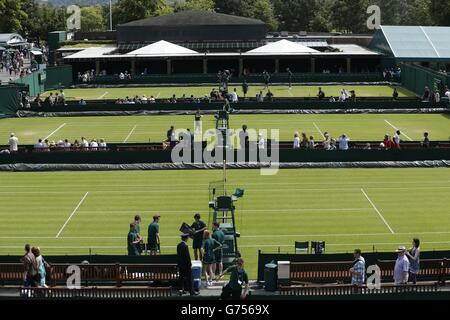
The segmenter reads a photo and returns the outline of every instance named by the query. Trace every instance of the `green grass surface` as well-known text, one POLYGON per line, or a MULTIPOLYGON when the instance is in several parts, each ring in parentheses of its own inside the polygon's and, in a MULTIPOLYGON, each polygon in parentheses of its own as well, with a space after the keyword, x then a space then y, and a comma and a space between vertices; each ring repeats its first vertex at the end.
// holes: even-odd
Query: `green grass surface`
MULTIPOLYGON (((146 95, 148 97, 153 96, 156 98, 168 98, 175 94, 179 98, 184 94, 189 98, 192 94, 196 97, 202 97, 206 95, 209 97, 212 88, 218 89, 218 85, 201 87, 197 86, 185 87, 138 87, 116 88, 96 88, 68 89, 64 90, 66 99, 71 100, 79 100, 82 98, 86 100, 105 99, 113 99, 146 95)), ((338 85, 336 86, 321 86, 327 97, 332 96, 338 97, 342 89, 355 90, 358 97, 392 97, 393 90, 394 86, 375 86, 369 85, 365 86, 351 85, 338 85)), ((294 86, 290 89, 286 86, 271 86, 270 89, 275 97, 316 97, 318 92, 318 86, 294 86)), ((253 97, 262 90, 264 94, 267 92, 262 85, 254 85, 250 84, 249 89, 248 96, 253 97)), ((400 97, 415 96, 413 93, 404 88, 397 87, 400 97)), ((243 97, 241 86, 234 86, 230 85, 230 91, 236 87, 239 96, 243 97)), ((41 96, 46 97, 50 92, 46 92, 41 96)), ((53 90, 54 95, 57 91, 53 90)))
MULTIPOLYGON (((252 278, 256 278, 257 250, 294 252, 294 241, 326 240, 327 252, 351 252, 356 246, 365 251, 392 251, 399 245, 410 245, 412 237, 420 237, 423 250, 448 249, 450 244, 450 169, 339 169, 281 170, 276 176, 261 176, 258 170, 229 170, 228 175, 230 190, 237 186, 245 188, 245 195, 237 204, 237 228, 242 236, 239 245, 252 278)), ((199 211, 208 223, 208 184, 221 178, 221 170, 198 171, 64 172, 42 173, 0 173, 0 254, 22 254, 24 243, 40 246, 44 255, 57 254, 88 254, 90 247, 91 253, 106 254, 125 254, 128 226, 137 212, 143 217, 142 228, 144 237, 151 218, 156 212, 161 214, 162 253, 174 253, 178 238, 178 229, 183 221, 191 223, 194 212, 199 211)))
MULTIPOLYGON (((295 131, 304 132, 320 141, 322 132, 328 131, 332 136, 337 137, 344 133, 348 135, 353 141, 381 141, 385 133, 394 134, 394 127, 400 129, 405 135, 401 138, 406 141, 411 140, 420 141, 425 131, 429 131, 431 140, 448 140, 450 135, 450 124, 448 115, 434 114, 366 114, 326 115, 232 115, 230 121, 232 129, 240 129, 245 122, 249 128, 260 129, 279 129, 281 141, 291 141, 295 131)), ((55 141, 67 138, 72 141, 83 136, 89 139, 96 138, 104 138, 109 142, 127 142, 131 143, 140 142, 159 142, 165 139, 166 133, 171 124, 178 128, 194 128, 194 116, 119 116, 117 117, 73 117, 33 118, 12 118, 0 120, 0 136, 5 144, 10 133, 15 132, 21 144, 33 144, 40 138, 48 138, 55 141)), ((203 116, 203 130, 215 128, 215 122, 213 116, 203 116)))

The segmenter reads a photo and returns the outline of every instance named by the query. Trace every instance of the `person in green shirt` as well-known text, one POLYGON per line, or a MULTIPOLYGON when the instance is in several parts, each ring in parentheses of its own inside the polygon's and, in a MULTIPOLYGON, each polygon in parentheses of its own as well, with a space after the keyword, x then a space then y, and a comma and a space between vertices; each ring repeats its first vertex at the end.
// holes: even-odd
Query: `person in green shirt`
POLYGON ((132 256, 136 256, 139 255, 137 245, 139 242, 139 240, 135 231, 135 224, 131 222, 129 232, 127 238, 127 245, 128 255, 132 256))
POLYGON ((196 220, 192 223, 191 228, 194 230, 193 235, 193 242, 194 256, 195 260, 203 260, 202 245, 203 247, 203 233, 206 229, 206 224, 201 220, 199 219, 201 218, 199 213, 194 214, 194 220, 196 220))
POLYGON ((147 248, 150 252, 149 251, 150 255, 156 255, 159 251, 160 253, 160 246, 159 227, 160 215, 157 215, 153 216, 153 222, 149 225, 148 230, 148 237, 147 248))
POLYGON ((213 274, 216 274, 216 270, 218 269, 220 275, 223 271, 223 245, 225 238, 224 232, 220 230, 220 225, 218 222, 214 222, 213 225, 213 231, 212 238, 216 240, 222 247, 218 250, 215 253, 215 262, 213 265, 213 274))
POLYGON ((222 291, 221 298, 223 300, 231 298, 234 300, 242 299, 243 300, 247 297, 249 290, 249 284, 248 275, 244 269, 244 260, 241 258, 236 258, 236 265, 231 266, 224 271, 218 278, 218 279, 222 278, 225 274, 230 273, 230 279, 227 285, 224 286, 222 291), (244 290, 242 289, 244 285, 244 290))
POLYGON ((212 267, 215 262, 215 252, 222 249, 222 245, 214 239, 213 239, 209 230, 204 230, 204 241, 203 246, 204 250, 203 261, 205 275, 205 279, 208 286, 212 285, 212 281, 214 277, 213 271, 212 267))
POLYGON ((141 254, 144 249, 144 245, 143 238, 140 233, 140 225, 141 219, 140 215, 135 215, 134 220, 135 228, 135 232, 137 236, 137 239, 139 239, 139 242, 137 246, 139 254, 141 254))

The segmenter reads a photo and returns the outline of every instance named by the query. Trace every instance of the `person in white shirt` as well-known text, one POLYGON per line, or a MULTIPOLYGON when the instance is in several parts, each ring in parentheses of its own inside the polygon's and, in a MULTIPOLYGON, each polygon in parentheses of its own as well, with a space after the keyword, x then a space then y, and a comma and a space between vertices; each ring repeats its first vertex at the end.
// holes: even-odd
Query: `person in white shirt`
POLYGON ((17 152, 18 150, 18 144, 19 142, 17 137, 16 137, 14 133, 11 133, 9 141, 9 148, 10 152, 17 152))
POLYGON ((64 142, 64 148, 71 148, 71 143, 67 140, 69 139, 65 139, 64 142))
POLYGON ((37 141, 39 142, 34 145, 34 149, 39 150, 37 151, 42 151, 43 147, 44 149, 44 143, 43 145, 42 139, 40 139, 37 141))
POLYGON ((64 148, 64 142, 61 140, 59 140, 57 144, 57 147, 60 148, 64 148))
POLYGON ((327 133, 329 132, 325 132, 324 135, 323 147, 325 150, 329 150, 331 145, 331 136, 327 133))
POLYGON ((98 144, 96 140, 97 139, 93 139, 90 144, 91 149, 93 150, 97 150, 98 146, 98 144))
POLYGON ((300 149, 300 140, 299 133, 297 132, 295 132, 294 137, 293 145, 293 149, 300 149))
POLYGON ((394 143, 398 146, 400 145, 400 140, 401 142, 400 138, 401 132, 398 130, 397 130, 393 138, 394 143))
POLYGON ((238 96, 236 90, 236 88, 234 88, 233 92, 231 94, 231 102, 233 103, 237 103, 238 101, 238 96))
POLYGON ((261 132, 258 136, 258 148, 260 149, 264 149, 265 147, 265 140, 262 135, 261 132))
POLYGON ((142 104, 147 104, 148 103, 148 99, 147 99, 146 95, 143 95, 142 99, 141 97, 142 104))
POLYGON ((104 139, 100 139, 100 143, 99 144, 100 150, 106 150, 107 146, 107 145, 104 139))
POLYGON ((81 142, 81 146, 84 148, 89 148, 89 142, 85 139, 87 138, 82 137, 81 142))
POLYGON ((339 145, 339 150, 348 150, 349 148, 348 143, 350 139, 344 134, 343 135, 339 137, 338 141, 339 145))
POLYGON ((409 268, 410 264, 408 259, 405 253, 406 253, 406 249, 404 246, 400 246, 396 251, 398 255, 398 257, 395 263, 394 270, 394 279, 395 285, 400 285, 407 284, 409 275, 409 268))
POLYGON ((149 100, 150 103, 155 103, 155 99, 152 95, 149 100))
POLYGON ((447 86, 444 91, 445 91, 444 95, 450 100, 450 90, 447 86))
POLYGON ((121 72, 119 76, 120 79, 123 80, 125 79, 125 76, 123 72, 121 72))

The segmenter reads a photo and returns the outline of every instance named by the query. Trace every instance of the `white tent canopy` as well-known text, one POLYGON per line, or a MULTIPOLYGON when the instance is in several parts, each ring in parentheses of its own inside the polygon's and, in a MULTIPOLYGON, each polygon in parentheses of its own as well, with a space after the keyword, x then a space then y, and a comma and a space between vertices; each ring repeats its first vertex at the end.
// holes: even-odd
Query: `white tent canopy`
POLYGON ((294 55, 305 54, 318 53, 319 51, 305 46, 298 43, 282 39, 284 40, 279 41, 270 43, 261 47, 246 52, 246 55, 294 55))
POLYGON ((128 53, 126 55, 133 55, 154 56, 172 56, 188 54, 198 54, 198 52, 186 48, 166 41, 162 40, 146 46, 128 53))

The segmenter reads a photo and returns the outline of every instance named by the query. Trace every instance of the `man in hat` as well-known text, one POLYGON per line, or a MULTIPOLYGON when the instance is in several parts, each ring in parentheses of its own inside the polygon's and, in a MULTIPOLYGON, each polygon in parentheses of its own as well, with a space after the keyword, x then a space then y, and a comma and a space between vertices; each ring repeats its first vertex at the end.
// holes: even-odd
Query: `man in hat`
POLYGON ((395 285, 399 285, 406 284, 408 281, 409 269, 409 261, 405 254, 407 249, 403 246, 399 246, 395 252, 397 252, 398 256, 398 257, 395 264, 394 271, 394 279, 395 285))
POLYGON ((198 292, 194 292, 193 288, 192 279, 192 272, 191 267, 192 267, 190 255, 189 250, 187 243, 189 238, 189 234, 181 234, 181 242, 177 246, 177 263, 179 271, 180 287, 180 292, 179 290, 180 295, 185 294, 187 290, 191 295, 198 295, 198 292))

